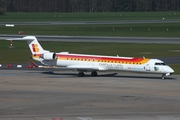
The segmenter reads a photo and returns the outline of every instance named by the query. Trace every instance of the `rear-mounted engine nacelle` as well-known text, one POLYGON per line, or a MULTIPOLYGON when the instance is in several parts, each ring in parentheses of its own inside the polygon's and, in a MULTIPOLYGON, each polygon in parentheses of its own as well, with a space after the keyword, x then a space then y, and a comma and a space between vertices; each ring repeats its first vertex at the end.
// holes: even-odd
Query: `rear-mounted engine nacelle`
POLYGON ((44 53, 42 57, 44 60, 53 60, 57 59, 56 53, 44 53))

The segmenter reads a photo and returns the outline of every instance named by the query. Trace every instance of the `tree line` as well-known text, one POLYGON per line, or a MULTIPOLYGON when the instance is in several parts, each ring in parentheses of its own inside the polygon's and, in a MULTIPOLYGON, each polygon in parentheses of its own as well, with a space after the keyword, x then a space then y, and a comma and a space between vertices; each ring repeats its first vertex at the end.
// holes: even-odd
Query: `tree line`
POLYGON ((0 14, 4 13, 5 12, 134 12, 153 11, 179 11, 180 9, 180 0, 0 0, 0 14))

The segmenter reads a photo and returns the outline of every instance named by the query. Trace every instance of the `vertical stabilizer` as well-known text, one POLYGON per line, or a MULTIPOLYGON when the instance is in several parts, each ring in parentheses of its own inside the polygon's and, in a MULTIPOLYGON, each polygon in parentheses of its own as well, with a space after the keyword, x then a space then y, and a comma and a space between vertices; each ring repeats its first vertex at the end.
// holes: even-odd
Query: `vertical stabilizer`
POLYGON ((22 38, 25 40, 27 40, 28 44, 32 54, 34 55, 35 54, 42 54, 46 52, 50 52, 45 50, 44 50, 37 40, 38 39, 34 36, 27 36, 22 38))
POLYGON ((42 47, 37 40, 35 36, 27 36, 22 38, 18 38, 6 39, 8 40, 15 41, 13 40, 17 41, 15 40, 22 41, 27 41, 27 42, 32 54, 32 58, 35 60, 42 62, 43 60, 42 56, 43 56, 44 53, 49 53, 49 51, 43 49, 42 47))

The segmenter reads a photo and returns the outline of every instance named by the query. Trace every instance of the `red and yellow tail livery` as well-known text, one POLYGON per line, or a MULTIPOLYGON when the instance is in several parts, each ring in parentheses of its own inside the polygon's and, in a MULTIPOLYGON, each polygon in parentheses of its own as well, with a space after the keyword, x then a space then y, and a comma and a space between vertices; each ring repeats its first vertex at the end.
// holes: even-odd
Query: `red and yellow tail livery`
POLYGON ((33 53, 34 52, 39 52, 38 44, 32 44, 33 53))

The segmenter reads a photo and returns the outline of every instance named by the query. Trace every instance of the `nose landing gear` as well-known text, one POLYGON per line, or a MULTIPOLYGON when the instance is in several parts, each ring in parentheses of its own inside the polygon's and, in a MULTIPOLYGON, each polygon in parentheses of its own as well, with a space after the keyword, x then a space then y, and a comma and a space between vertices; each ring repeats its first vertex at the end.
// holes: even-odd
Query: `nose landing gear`
POLYGON ((164 73, 161 78, 163 80, 164 80, 166 75, 164 73))
POLYGON ((173 73, 165 73, 167 74, 163 74, 161 78, 161 79, 165 79, 166 76, 169 76, 173 73))

